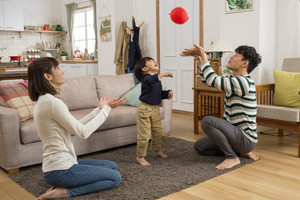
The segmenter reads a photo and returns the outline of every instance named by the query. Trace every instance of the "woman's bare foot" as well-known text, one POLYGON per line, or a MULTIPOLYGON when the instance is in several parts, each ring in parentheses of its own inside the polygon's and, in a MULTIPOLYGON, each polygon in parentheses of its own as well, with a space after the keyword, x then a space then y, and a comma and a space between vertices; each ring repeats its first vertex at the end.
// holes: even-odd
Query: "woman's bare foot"
POLYGON ((229 169, 235 166, 240 164, 240 159, 237 157, 233 159, 226 159, 221 163, 217 166, 215 168, 223 170, 225 169, 229 169))
POLYGON ((163 158, 167 158, 167 155, 165 154, 160 150, 156 151, 155 150, 155 154, 163 158))
POLYGON ((249 158, 255 161, 260 159, 257 155, 252 152, 251 152, 241 155, 242 157, 249 158))
POLYGON ((145 158, 141 156, 137 156, 137 158, 136 158, 139 163, 144 166, 147 166, 152 165, 144 159, 145 158))
POLYGON ((68 197, 68 193, 66 188, 57 188, 51 187, 49 190, 38 198, 36 199, 39 200, 49 199, 60 198, 66 198, 68 197))

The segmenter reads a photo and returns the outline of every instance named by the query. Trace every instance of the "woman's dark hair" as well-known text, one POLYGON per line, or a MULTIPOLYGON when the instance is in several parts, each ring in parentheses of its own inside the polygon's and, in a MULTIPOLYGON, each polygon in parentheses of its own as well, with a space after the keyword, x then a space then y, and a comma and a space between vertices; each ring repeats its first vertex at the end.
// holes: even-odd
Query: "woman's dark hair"
POLYGON ((141 82, 142 77, 144 73, 143 74, 142 68, 146 66, 146 62, 150 60, 154 60, 153 58, 149 57, 144 57, 138 61, 137 62, 135 66, 135 71, 134 69, 135 75, 136 77, 139 82, 141 82))
POLYGON ((44 76, 45 73, 52 74, 54 74, 53 73, 52 69, 55 68, 59 65, 58 61, 54 58, 50 57, 44 57, 40 58, 35 60, 36 61, 31 62, 28 68, 28 87, 29 95, 32 101, 37 101, 40 95, 45 95, 43 94, 49 93, 53 95, 57 95, 57 91, 49 82, 44 76))
POLYGON ((261 57, 256 51, 254 47, 245 45, 241 45, 243 46, 239 46, 235 51, 237 53, 242 55, 243 56, 243 60, 245 60, 249 61, 248 69, 247 70, 248 74, 250 74, 261 62, 261 57))

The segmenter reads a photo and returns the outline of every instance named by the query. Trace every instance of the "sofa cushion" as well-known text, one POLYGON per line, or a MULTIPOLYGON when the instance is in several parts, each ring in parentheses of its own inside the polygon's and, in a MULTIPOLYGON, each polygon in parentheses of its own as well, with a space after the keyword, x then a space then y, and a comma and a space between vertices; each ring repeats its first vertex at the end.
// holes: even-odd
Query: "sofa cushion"
POLYGON ((257 105, 257 117, 259 117, 271 119, 287 121, 295 122, 299 122, 300 114, 300 109, 294 108, 285 107, 270 105, 257 105))
POLYGON ((26 144, 40 141, 40 139, 33 119, 32 119, 25 121, 20 124, 20 134, 21 142, 22 144, 26 144))
MULTIPOLYGON (((104 130, 109 129, 126 126, 135 125, 136 123, 136 116, 137 108, 132 106, 119 106, 119 107, 112 109, 108 116, 107 120, 97 129, 100 130, 104 130)), ((82 118, 92 111, 94 109, 83 109, 85 110, 81 110, 73 111, 71 112, 74 117, 78 119, 82 118)), ((164 110, 161 106, 160 109, 160 113, 163 120, 164 115, 163 114, 164 110)))
POLYGON ((300 73, 295 73, 283 71, 274 70, 275 89, 274 98, 274 105, 281 106, 285 106, 289 107, 300 108, 300 93, 299 95, 300 89, 300 73))
MULTIPOLYGON (((110 129, 127 126, 136 125, 136 116, 137 108, 132 106, 119 106, 119 107, 112 109, 107 119, 97 130, 97 131, 110 129)), ((40 139, 36 128, 33 119, 31 119, 21 123, 20 128, 20 133, 21 143, 26 144, 40 141, 40 139)), ((91 108, 87 109, 77 110, 71 111, 71 113, 76 119, 80 119, 82 118, 91 112, 94 108, 91 108)), ((164 110, 161 106, 160 109, 160 113, 163 120, 164 115, 163 114, 164 110)))
POLYGON ((64 84, 61 87, 61 91, 58 97, 68 106, 69 110, 75 110, 89 108, 93 108, 97 107, 99 103, 94 76, 87 75, 89 76, 85 76, 74 78, 66 79, 64 84))
POLYGON ((30 98, 28 92, 28 86, 27 81, 15 82, 7 82, 3 81, 5 82, 0 82, 0 88, 1 104, 8 106, 17 110, 19 114, 19 121, 22 122, 29 119, 33 117, 33 107, 34 103, 33 102, 30 98))
POLYGON ((133 80, 133 76, 130 72, 130 74, 116 75, 95 75, 96 84, 97 88, 97 94, 99 99, 103 96, 107 95, 111 97, 112 98, 120 97, 135 87, 134 78, 133 80))

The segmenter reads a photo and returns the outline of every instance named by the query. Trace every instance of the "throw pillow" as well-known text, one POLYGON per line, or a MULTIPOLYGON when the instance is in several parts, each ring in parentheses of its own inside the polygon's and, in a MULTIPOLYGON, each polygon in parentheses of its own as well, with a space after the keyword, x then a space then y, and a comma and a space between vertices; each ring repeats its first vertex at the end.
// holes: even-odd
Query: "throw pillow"
MULTIPOLYGON (((120 98, 121 99, 125 97, 128 97, 126 98, 130 101, 128 101, 123 105, 135 106, 137 107, 138 106, 140 102, 139 98, 141 94, 141 83, 140 83, 135 86, 135 87, 120 98)), ((163 88, 161 89, 166 90, 166 87, 164 86, 161 87, 163 88)))
POLYGON ((132 89, 124 95, 121 98, 121 99, 125 97, 128 97, 126 98, 130 101, 128 101, 123 105, 135 106, 137 107, 138 106, 140 102, 139 97, 141 93, 141 83, 138 84, 132 89))
POLYGON ((299 93, 300 89, 300 73, 289 72, 283 71, 274 70, 275 89, 274 100, 274 105, 292 107, 296 108, 300 108, 300 97, 299 93))
POLYGON ((0 96, 0 105, 3 106, 5 105, 5 103, 4 99, 0 96))
POLYGON ((33 108, 34 104, 32 100, 30 98, 28 92, 28 86, 27 81, 23 81, 21 82, 9 84, 0 82, 0 95, 1 97, 4 101, 4 105, 8 106, 15 109, 19 112, 19 121, 22 122, 33 117, 33 108))

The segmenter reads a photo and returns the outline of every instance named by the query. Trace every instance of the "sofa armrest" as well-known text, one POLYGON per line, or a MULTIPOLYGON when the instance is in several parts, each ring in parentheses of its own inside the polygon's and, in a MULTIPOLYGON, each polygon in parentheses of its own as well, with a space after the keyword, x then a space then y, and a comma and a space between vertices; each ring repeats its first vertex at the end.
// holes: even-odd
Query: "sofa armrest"
POLYGON ((275 84, 264 84, 262 85, 256 85, 256 92, 257 104, 268 105, 273 105, 273 100, 275 88, 275 84))
POLYGON ((19 122, 19 118, 18 111, 15 109, 8 107, 4 106, 0 106, 0 166, 4 168, 5 169, 8 167, 7 164, 14 160, 18 160, 19 152, 21 143, 20 141, 19 128, 20 130, 19 122))
POLYGON ((166 136, 170 135, 171 131, 172 123, 172 102, 174 101, 166 99, 165 99, 164 98, 161 102, 160 106, 163 107, 164 110, 163 115, 163 122, 164 134, 162 135, 166 136))

